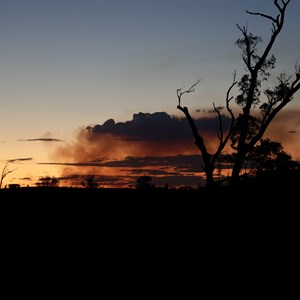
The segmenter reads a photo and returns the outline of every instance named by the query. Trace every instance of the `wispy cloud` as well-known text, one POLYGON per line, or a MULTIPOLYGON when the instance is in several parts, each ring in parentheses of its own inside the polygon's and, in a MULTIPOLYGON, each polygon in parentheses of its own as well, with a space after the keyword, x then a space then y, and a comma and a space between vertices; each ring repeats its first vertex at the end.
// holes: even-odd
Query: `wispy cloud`
POLYGON ((11 159, 7 160, 7 162, 12 163, 25 161, 29 161, 33 159, 34 158, 31 157, 27 158, 19 158, 11 159))
POLYGON ((34 141, 33 142, 37 141, 48 142, 63 142, 63 140, 54 138, 36 138, 32 139, 18 139, 18 141, 26 142, 30 142, 34 141))
POLYGON ((142 168, 167 166, 171 166, 175 168, 179 171, 184 171, 188 172, 190 167, 190 172, 200 172, 201 170, 202 159, 200 154, 198 155, 185 155, 163 156, 157 156, 135 157, 126 157, 123 159, 115 160, 99 159, 98 161, 84 162, 58 162, 60 163, 54 162, 55 163, 43 162, 37 164, 46 164, 67 166, 84 167, 98 167, 121 168, 142 168), (198 169, 194 167, 198 165, 198 169))

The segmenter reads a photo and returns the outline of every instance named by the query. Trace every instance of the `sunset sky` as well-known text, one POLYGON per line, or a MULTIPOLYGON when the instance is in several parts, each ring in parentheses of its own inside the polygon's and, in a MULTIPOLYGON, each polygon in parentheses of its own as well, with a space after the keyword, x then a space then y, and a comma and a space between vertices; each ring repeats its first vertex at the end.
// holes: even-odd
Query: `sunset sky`
MULTIPOLYGON (((158 185, 167 183, 194 185, 199 181, 200 164, 197 150, 187 123, 174 117, 183 115, 176 108, 177 104, 176 89, 189 86, 201 79, 194 92, 183 98, 183 105, 188 106, 194 117, 201 118, 199 125, 209 145, 213 148, 216 127, 211 115, 212 103, 223 105, 227 90, 232 82, 232 75, 236 69, 238 79, 245 73, 239 49, 234 43, 242 35, 235 24, 248 25, 248 30, 268 41, 272 27, 269 21, 260 17, 246 14, 246 10, 274 15, 278 14, 272 0, 0 0, 0 172, 7 160, 16 160, 9 165, 13 171, 5 179, 3 184, 16 183, 33 186, 40 176, 68 177, 83 174, 101 174, 103 185, 132 185, 136 177, 146 174, 154 177, 158 185)), ((295 64, 300 61, 300 0, 292 0, 287 9, 285 25, 272 52, 278 58, 273 78, 283 71, 293 75, 295 64)), ((295 159, 300 159, 300 92, 278 116, 267 134, 280 142, 295 159)))

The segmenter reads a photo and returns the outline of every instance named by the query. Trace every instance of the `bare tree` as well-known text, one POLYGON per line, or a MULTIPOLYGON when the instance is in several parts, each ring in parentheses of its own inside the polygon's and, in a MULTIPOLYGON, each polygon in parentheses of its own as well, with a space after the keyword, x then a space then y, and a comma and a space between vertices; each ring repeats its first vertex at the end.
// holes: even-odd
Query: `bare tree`
POLYGON ((218 160, 221 153, 225 147, 231 135, 232 130, 234 125, 235 119, 234 115, 229 105, 233 97, 230 97, 230 93, 232 89, 237 83, 234 74, 234 79, 226 94, 226 108, 230 115, 231 119, 229 129, 225 135, 224 131, 221 112, 222 107, 216 107, 214 103, 213 106, 214 110, 218 116, 219 124, 218 140, 219 140, 218 146, 216 151, 212 154, 208 152, 204 139, 199 132, 192 117, 191 116, 187 107, 181 105, 182 96, 187 93, 194 92, 195 85, 199 84, 200 80, 199 80, 188 89, 183 90, 183 88, 177 89, 177 93, 178 103, 177 108, 184 113, 187 119, 192 130, 196 145, 200 151, 203 159, 203 167, 206 177, 206 186, 211 187, 214 183, 214 172, 216 165, 217 160, 218 160))
POLYGON ((0 189, 2 188, 2 184, 5 177, 9 174, 16 170, 16 168, 14 169, 9 169, 9 164, 14 161, 10 160, 7 160, 3 168, 1 173, 0 184, 0 189))
POLYGON ((3 181, 6 176, 11 173, 15 171, 18 168, 12 169, 9 168, 9 164, 20 161, 25 161, 32 160, 32 158, 18 158, 16 159, 11 159, 6 161, 2 170, 0 180, 0 190, 2 187, 3 181))
POLYGON ((227 91, 226 102, 226 107, 231 119, 231 125, 224 138, 222 126, 222 120, 219 108, 214 107, 215 112, 219 115, 219 143, 217 151, 213 154, 208 153, 203 138, 199 133, 192 118, 191 117, 187 108, 181 106, 181 98, 183 94, 193 92, 195 87, 199 82, 195 83, 191 88, 186 90, 178 89, 177 94, 179 102, 177 108, 185 114, 193 133, 195 139, 195 143, 200 150, 204 161, 204 169, 207 179, 207 185, 213 184, 213 173, 216 162, 221 152, 225 147, 230 138, 234 152, 234 159, 231 176, 231 183, 235 184, 238 180, 243 167, 243 164, 248 154, 263 137, 268 127, 274 118, 287 104, 293 100, 293 96, 300 89, 300 64, 295 64, 295 77, 282 73, 277 78, 278 82, 275 87, 262 90, 262 82, 267 82, 271 74, 271 70, 275 68, 275 64, 276 60, 275 56, 270 54, 276 40, 283 27, 287 7, 291 0, 273 0, 274 4, 279 14, 275 17, 263 13, 246 11, 249 15, 255 15, 270 20, 272 24, 271 36, 269 40, 262 49, 261 54, 258 53, 258 46, 262 41, 261 37, 256 36, 249 32, 247 27, 236 25, 242 34, 242 38, 237 40, 236 44, 242 51, 242 59, 245 65, 246 72, 237 83, 235 72, 233 82, 227 91), (229 95, 232 88, 237 84, 240 93, 235 97, 235 102, 237 107, 241 108, 241 112, 236 118, 232 110, 229 105, 232 99, 229 95), (260 99, 262 92, 265 96, 265 100, 260 99))

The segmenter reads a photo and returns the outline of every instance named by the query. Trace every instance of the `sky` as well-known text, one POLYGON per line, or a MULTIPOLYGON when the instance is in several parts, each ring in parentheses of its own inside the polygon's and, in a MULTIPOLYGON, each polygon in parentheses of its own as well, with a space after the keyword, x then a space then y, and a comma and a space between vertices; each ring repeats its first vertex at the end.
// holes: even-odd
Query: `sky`
MULTIPOLYGON (((223 105, 228 87, 232 82, 232 75, 236 70, 238 79, 244 72, 240 50, 234 43, 241 35, 236 25, 247 25, 250 31, 267 41, 271 31, 271 25, 268 20, 247 14, 246 10, 274 15, 276 12, 273 0, 0 0, 0 171, 4 167, 6 160, 11 160, 9 167, 12 172, 5 177, 4 184, 17 183, 24 185, 34 185, 42 176, 54 176, 62 179, 61 185, 67 184, 69 177, 75 178, 72 184, 78 184, 80 175, 99 174, 103 185, 132 186, 137 176, 150 174, 158 185, 167 183, 177 185, 198 184, 201 163, 187 123, 174 117, 183 117, 177 106, 176 89, 188 87, 200 79, 195 91, 183 98, 183 105, 188 106, 194 117, 203 119, 199 124, 212 150, 215 137, 215 125, 208 113, 212 108, 212 103, 223 105)), ((293 74, 295 64, 300 61, 300 1, 292 0, 287 9, 285 25, 272 51, 277 59, 275 77, 282 71, 293 74)), ((300 97, 299 92, 292 102, 277 116, 267 134, 272 138, 278 140, 295 160, 300 157, 299 127, 300 97)))

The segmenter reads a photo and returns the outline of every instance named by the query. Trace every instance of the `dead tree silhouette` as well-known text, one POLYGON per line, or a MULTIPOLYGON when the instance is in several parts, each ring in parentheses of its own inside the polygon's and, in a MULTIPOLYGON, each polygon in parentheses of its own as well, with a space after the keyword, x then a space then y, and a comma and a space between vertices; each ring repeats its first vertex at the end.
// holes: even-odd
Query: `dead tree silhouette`
POLYGON ((193 135, 195 140, 195 144, 199 149, 202 155, 204 166, 203 164, 203 169, 205 173, 206 177, 206 186, 209 187, 213 186, 214 182, 214 171, 216 167, 216 163, 220 155, 227 143, 230 137, 231 133, 233 129, 235 118, 233 113, 229 105, 232 98, 230 96, 230 92, 237 83, 234 75, 234 79, 232 83, 227 92, 226 99, 226 108, 231 117, 229 129, 225 135, 224 133, 222 119, 221 111, 222 107, 216 107, 213 103, 214 111, 217 113, 219 122, 219 132, 218 134, 219 144, 216 151, 212 154, 207 151, 207 149, 204 138, 199 133, 194 121, 189 112, 188 108, 181 106, 181 99, 184 94, 194 92, 195 85, 199 84, 200 80, 199 80, 188 89, 184 90, 182 89, 177 89, 177 93, 178 103, 177 108, 184 113, 187 119, 192 130, 193 135))

